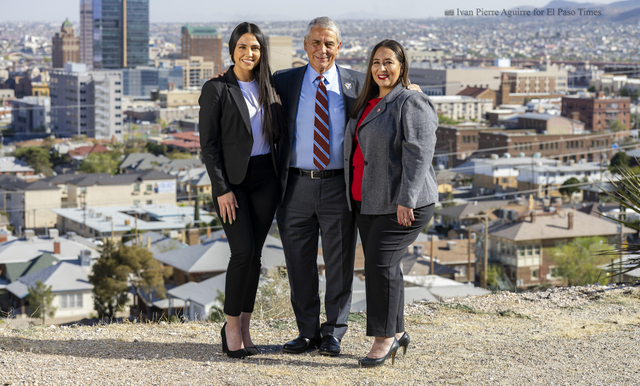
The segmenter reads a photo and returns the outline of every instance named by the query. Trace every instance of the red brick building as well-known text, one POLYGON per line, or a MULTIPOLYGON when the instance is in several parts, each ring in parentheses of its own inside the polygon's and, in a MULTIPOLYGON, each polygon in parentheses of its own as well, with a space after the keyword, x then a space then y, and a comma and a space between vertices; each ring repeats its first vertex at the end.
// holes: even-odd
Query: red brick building
POLYGON ((604 97, 604 93, 599 93, 598 98, 588 98, 571 96, 562 98, 562 115, 585 123, 585 130, 593 132, 604 132, 609 130, 614 121, 618 120, 624 127, 628 131, 630 124, 630 98, 619 97, 611 98, 604 97))
POLYGON ((68 19, 62 24, 60 32, 57 32, 52 39, 52 64, 53 68, 63 68, 65 63, 70 62, 78 63, 80 60, 79 41, 79 37, 76 37, 71 23, 70 23, 68 19))

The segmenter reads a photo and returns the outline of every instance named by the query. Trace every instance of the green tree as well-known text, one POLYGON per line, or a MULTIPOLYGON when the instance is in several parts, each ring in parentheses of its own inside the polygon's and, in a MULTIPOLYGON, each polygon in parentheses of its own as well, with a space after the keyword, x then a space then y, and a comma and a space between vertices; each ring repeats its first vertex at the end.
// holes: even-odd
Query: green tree
POLYGON ((100 318, 114 316, 116 311, 126 304, 129 285, 133 286, 137 294, 143 298, 150 300, 154 294, 161 299, 165 299, 166 291, 164 285, 164 279, 170 277, 174 270, 170 267, 164 266, 154 259, 152 253, 144 248, 121 246, 116 249, 112 246, 105 246, 105 251, 93 268, 93 273, 89 278, 90 283, 94 285, 94 306, 100 318))
POLYGON ((601 266, 610 259, 602 253, 611 250, 605 239, 598 237, 589 237, 587 238, 576 238, 569 243, 552 248, 545 249, 547 253, 556 264, 558 269, 558 274, 566 279, 569 286, 592 284, 598 282, 605 285, 609 280, 602 273, 601 266))
POLYGON ((569 186, 572 185, 579 184, 580 182, 577 178, 573 177, 568 179, 563 183, 559 189, 559 192, 563 195, 570 197, 572 196, 574 192, 578 192, 581 188, 577 186, 569 186))
POLYGON ((595 86, 589 86, 587 90, 589 92, 595 92, 595 86))
POLYGON ((625 97, 629 96, 629 91, 625 88, 621 88, 619 91, 619 95, 625 97))
POLYGON ((621 151, 617 153, 611 158, 609 168, 612 172, 617 172, 618 168, 625 167, 629 167, 630 165, 630 157, 623 151, 621 151))
POLYGON ((194 157, 191 154, 187 152, 183 152, 174 150, 174 151, 169 152, 165 155, 169 158, 174 160, 177 159, 190 159, 194 157))
POLYGON ((50 156, 48 152, 44 148, 38 147, 25 147, 23 148, 19 148, 14 151, 14 155, 16 158, 24 160, 27 164, 34 168, 35 173, 42 173, 48 176, 53 176, 52 164, 50 160, 50 156))
POLYGON ((616 119, 611 123, 610 127, 609 127, 611 131, 616 132, 622 131, 626 130, 626 127, 620 120, 616 119))
POLYGON ((102 173, 117 174, 121 156, 120 152, 114 151, 103 153, 92 153, 86 156, 82 163, 78 169, 79 173, 102 173))
POLYGON ((147 151, 157 156, 161 155, 165 155, 167 154, 167 150, 166 145, 162 144, 156 144, 152 142, 148 142, 145 146, 146 147, 147 151))
POLYGON ((200 206, 199 204, 200 200, 198 195, 195 196, 194 215, 194 221, 196 221, 196 222, 200 220, 200 206))
POLYGON ((58 308, 52 306, 53 301, 52 286, 46 286, 40 279, 36 283, 35 287, 29 287, 28 289, 29 293, 26 299, 29 303, 32 313, 32 317, 41 318, 43 326, 45 323, 45 318, 48 317, 53 318, 58 308))
POLYGON ((445 116, 441 114, 438 114, 438 123, 441 124, 458 124, 459 122, 459 121, 445 116))
POLYGON ((448 191, 445 195, 444 199, 442 203, 442 207, 446 207, 455 206, 454 197, 453 193, 450 191, 448 191))

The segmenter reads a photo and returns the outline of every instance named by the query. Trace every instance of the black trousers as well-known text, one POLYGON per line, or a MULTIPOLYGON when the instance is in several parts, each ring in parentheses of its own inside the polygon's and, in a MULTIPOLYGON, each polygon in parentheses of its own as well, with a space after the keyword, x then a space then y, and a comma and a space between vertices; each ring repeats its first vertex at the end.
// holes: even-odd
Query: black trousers
MULTIPOLYGON (((230 316, 238 316, 243 312, 251 313, 253 311, 261 269, 261 253, 265 240, 274 218, 276 208, 280 195, 280 183, 275 174, 269 154, 251 157, 245 178, 240 184, 230 186, 237 199, 236 219, 232 224, 228 222, 222 224, 231 250, 231 255, 226 274, 224 313, 230 316)), ((216 196, 213 200, 217 213, 221 214, 216 196)))
POLYGON ((384 337, 393 337, 396 333, 404 331, 404 285, 401 261, 407 247, 416 240, 420 232, 428 223, 434 212, 434 204, 414 209, 415 222, 410 226, 399 225, 396 213, 381 215, 364 215, 360 213, 360 202, 354 201, 357 225, 362 242, 365 259, 365 281, 367 316, 367 336, 384 337))

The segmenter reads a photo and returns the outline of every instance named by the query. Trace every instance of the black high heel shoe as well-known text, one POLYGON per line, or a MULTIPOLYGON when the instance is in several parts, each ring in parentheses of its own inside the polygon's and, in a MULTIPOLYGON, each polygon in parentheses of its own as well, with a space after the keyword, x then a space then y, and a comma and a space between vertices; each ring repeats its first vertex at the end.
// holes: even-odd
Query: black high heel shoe
POLYGON ((231 351, 228 349, 225 329, 227 324, 226 321, 221 330, 221 334, 222 348, 223 353, 226 353, 229 358, 240 359, 244 358, 249 355, 247 351, 245 349, 241 349, 233 351, 231 351))
POLYGON ((383 365, 387 359, 391 356, 392 360, 392 366, 395 361, 395 355, 399 348, 400 347, 397 339, 394 336, 394 341, 386 355, 380 358, 372 358, 366 357, 359 359, 359 363, 361 367, 377 367, 383 365))
POLYGON ((254 347, 245 347, 245 349, 248 355, 251 356, 260 354, 260 351, 256 348, 258 347, 252 346, 254 347))
POLYGON ((403 336, 398 340, 398 342, 399 346, 403 348, 403 355, 406 355, 406 353, 408 346, 410 342, 410 338, 407 332, 404 332, 403 336))

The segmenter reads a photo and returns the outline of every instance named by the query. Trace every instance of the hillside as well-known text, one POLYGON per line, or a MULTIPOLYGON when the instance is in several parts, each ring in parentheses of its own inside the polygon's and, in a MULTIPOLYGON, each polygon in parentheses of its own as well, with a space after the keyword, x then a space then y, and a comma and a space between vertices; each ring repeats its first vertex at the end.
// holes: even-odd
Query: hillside
POLYGON ((253 339, 265 353, 243 360, 230 360, 220 352, 219 323, 156 324, 125 323, 86 327, 47 327, 33 326, 27 329, 11 329, 0 323, 0 385, 36 384, 65 385, 189 385, 252 384, 294 385, 303 384, 337 385, 346 384, 433 384, 476 385, 607 384, 630 385, 640 383, 640 283, 636 286, 593 286, 551 289, 541 293, 499 293, 471 299, 439 303, 416 303, 406 307, 407 330, 411 335, 412 341, 406 356, 399 355, 394 366, 390 364, 378 369, 360 369, 356 360, 367 353, 372 339, 365 337, 365 315, 355 314, 343 343, 343 354, 336 358, 322 357, 315 351, 300 356, 281 354, 280 345, 297 334, 293 319, 258 321, 253 325, 253 339))

